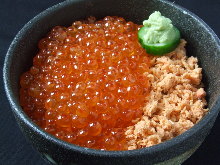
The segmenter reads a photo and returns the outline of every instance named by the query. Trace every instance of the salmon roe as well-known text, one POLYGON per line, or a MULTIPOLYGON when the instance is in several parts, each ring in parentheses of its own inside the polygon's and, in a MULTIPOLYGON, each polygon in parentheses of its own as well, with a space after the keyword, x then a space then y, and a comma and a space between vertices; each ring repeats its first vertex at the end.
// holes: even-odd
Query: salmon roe
POLYGON ((140 27, 132 22, 126 22, 123 18, 106 16, 103 20, 97 21, 92 17, 85 21, 76 21, 69 28, 57 26, 53 28, 46 38, 41 39, 38 45, 39 51, 33 60, 33 66, 21 76, 20 83, 21 87, 20 92, 20 103, 26 113, 33 121, 47 132, 67 142, 85 147, 104 150, 127 150, 127 142, 124 134, 125 130, 128 126, 133 125, 132 120, 136 119, 142 116, 146 97, 149 92, 149 86, 147 78, 144 74, 149 68, 149 57, 139 43, 137 37, 137 32, 140 27))

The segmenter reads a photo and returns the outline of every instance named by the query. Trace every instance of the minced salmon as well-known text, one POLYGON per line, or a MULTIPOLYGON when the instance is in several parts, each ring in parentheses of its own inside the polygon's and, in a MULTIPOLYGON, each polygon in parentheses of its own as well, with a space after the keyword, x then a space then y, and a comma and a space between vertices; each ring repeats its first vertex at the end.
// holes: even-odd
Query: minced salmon
POLYGON ((143 110, 145 114, 140 118, 133 121, 135 125, 127 127, 125 134, 128 141, 128 149, 130 150, 148 147, 168 140, 181 134, 193 126, 205 115, 208 110, 205 108, 207 104, 205 97, 206 94, 201 83, 202 75, 202 69, 198 65, 198 59, 195 57, 187 57, 185 47, 186 41, 182 39, 180 45, 172 52, 165 56, 157 57, 151 57, 151 66, 148 72, 145 73, 150 81, 150 93, 146 100, 146 105, 143 110))

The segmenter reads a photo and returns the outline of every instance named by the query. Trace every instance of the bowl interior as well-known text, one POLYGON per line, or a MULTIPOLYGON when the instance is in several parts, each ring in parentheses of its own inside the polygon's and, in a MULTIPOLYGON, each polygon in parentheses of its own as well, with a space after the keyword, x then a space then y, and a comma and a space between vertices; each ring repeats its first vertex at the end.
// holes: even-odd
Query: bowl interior
POLYGON ((85 19, 90 16, 94 16, 98 19, 108 16, 119 16, 123 17, 128 21, 132 21, 141 25, 143 20, 148 18, 151 13, 155 11, 160 11, 164 16, 168 17, 172 20, 174 25, 180 29, 182 37, 188 42, 187 47, 187 55, 198 57, 199 64, 203 69, 203 80, 207 94, 208 106, 211 110, 214 104, 217 100, 220 94, 220 66, 219 68, 220 60, 220 45, 219 40, 212 30, 203 23, 204 22, 186 10, 182 10, 178 7, 174 6, 170 3, 160 0, 142 0, 144 1, 136 0, 110 0, 106 1, 100 0, 95 0, 91 1, 85 0, 76 0, 74 1, 66 1, 61 4, 51 8, 40 14, 28 23, 19 33, 14 40, 9 49, 5 64, 5 79, 7 79, 7 83, 6 85, 9 90, 14 103, 21 110, 19 103, 19 79, 21 74, 29 69, 32 65, 32 61, 38 50, 37 45, 38 41, 48 33, 51 28, 58 25, 65 26, 70 26, 75 21, 85 19))

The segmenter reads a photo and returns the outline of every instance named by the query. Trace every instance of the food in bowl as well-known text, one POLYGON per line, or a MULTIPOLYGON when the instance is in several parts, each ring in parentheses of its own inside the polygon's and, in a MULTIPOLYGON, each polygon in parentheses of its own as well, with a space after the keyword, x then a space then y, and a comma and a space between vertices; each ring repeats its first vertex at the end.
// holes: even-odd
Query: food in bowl
POLYGON ((148 54, 138 41, 138 30, 143 26, 134 24, 133 22, 126 22, 123 18, 106 16, 103 20, 96 21, 92 16, 86 21, 75 21, 71 27, 54 27, 45 39, 44 37, 39 43, 39 51, 33 60, 33 66, 21 76, 20 103, 26 113, 33 121, 47 132, 61 139, 70 143, 85 147, 104 150, 131 150, 151 146, 170 139, 182 133, 193 126, 207 113, 205 97, 205 92, 201 85, 202 69, 198 67, 197 59, 193 57, 186 57, 184 46, 186 43, 183 39, 175 50, 161 57, 155 57, 148 54))

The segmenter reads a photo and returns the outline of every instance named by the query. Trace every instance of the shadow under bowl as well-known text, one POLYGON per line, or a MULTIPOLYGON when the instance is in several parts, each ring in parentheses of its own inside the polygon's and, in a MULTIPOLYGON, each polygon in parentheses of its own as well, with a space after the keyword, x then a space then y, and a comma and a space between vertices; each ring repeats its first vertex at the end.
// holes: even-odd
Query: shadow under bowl
POLYGON ((40 153, 51 162, 55 164, 86 164, 107 165, 124 164, 128 165, 157 164, 180 164, 192 154, 202 142, 212 128, 220 108, 220 41, 213 31, 199 18, 192 13, 172 3, 161 0, 93 0, 70 0, 51 7, 38 15, 26 24, 16 36, 11 44, 6 56, 5 60, 3 73, 4 77, 4 84, 8 99, 17 121, 25 136, 40 153), (140 25, 153 11, 160 11, 164 16, 169 17, 177 28, 181 31, 182 37, 187 40, 187 55, 198 57, 199 64, 203 69, 203 81, 207 95, 208 107, 210 110, 204 118, 200 122, 184 133, 168 141, 151 147, 129 151, 104 151, 85 148, 70 144, 60 140, 45 132, 31 121, 23 111, 19 103, 19 78, 23 72, 27 71, 32 64, 33 58, 37 52, 37 42, 48 33, 51 28, 58 25, 69 26, 73 22, 77 20, 85 19, 90 16, 94 16, 99 19, 108 16, 119 16, 123 17, 128 21, 132 21, 140 25))

